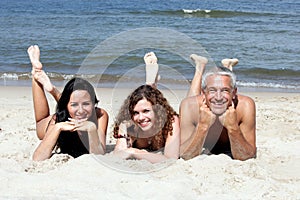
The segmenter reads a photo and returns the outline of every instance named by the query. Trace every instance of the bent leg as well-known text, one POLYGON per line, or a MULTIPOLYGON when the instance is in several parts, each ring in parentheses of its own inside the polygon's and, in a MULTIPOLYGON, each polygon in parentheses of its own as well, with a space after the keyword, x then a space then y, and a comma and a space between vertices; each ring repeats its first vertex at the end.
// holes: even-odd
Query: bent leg
POLYGON ((39 59, 40 57, 40 52, 39 48, 36 44, 35 46, 30 46, 27 51, 31 62, 32 64, 32 89, 34 109, 36 123, 36 127, 38 138, 42 139, 45 133, 46 128, 48 124, 49 120, 44 120, 50 117, 48 101, 44 92, 44 88, 48 91, 53 95, 55 99, 58 98, 58 100, 60 95, 59 93, 51 83, 48 77, 42 69, 42 65, 39 59))
POLYGON ((44 88, 42 84, 37 80, 41 80, 40 76, 41 77, 43 77, 42 66, 41 62, 39 60, 40 54, 39 47, 37 45, 31 46, 30 46, 27 51, 31 62, 32 64, 32 90, 34 107, 36 123, 43 119, 49 116, 49 108, 47 99, 44 92, 44 88))
POLYGON ((159 78, 158 71, 159 67, 157 63, 157 59, 156 55, 152 52, 148 52, 150 53, 146 53, 144 57, 144 61, 146 65, 146 84, 151 86, 155 88, 157 87, 157 83, 159 78))
POLYGON ((208 61, 207 58, 200 56, 199 56, 195 54, 191 54, 190 57, 194 62, 196 66, 195 67, 195 73, 192 81, 190 87, 189 91, 187 95, 187 97, 189 97, 199 95, 201 94, 201 86, 202 76, 206 65, 208 61))

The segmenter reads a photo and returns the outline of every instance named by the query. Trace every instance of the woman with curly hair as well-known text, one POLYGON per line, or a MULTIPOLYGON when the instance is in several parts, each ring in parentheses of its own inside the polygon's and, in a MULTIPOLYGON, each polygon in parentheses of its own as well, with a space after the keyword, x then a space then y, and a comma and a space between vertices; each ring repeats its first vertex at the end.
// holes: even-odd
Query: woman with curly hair
POLYGON ((146 84, 139 87, 128 96, 121 108, 116 118, 114 126, 114 137, 118 139, 114 150, 114 154, 126 159, 144 159, 150 162, 155 163, 170 159, 178 159, 179 157, 180 136, 179 117, 163 95, 156 87, 157 80, 159 78, 157 74, 158 70, 157 58, 153 52, 151 52, 146 54, 144 58, 146 65, 146 84))
POLYGON ((50 81, 50 79, 42 69, 42 65, 39 59, 40 55, 40 51, 38 45, 28 47, 28 51, 29 57, 32 64, 32 88, 34 108, 36 123, 36 128, 37 134, 41 142, 33 154, 33 160, 44 160, 50 158, 55 153, 62 153, 71 155, 75 158, 87 153, 101 154, 105 154, 106 140, 106 133, 108 122, 108 113, 103 109, 97 107, 98 100, 95 93, 94 87, 86 80, 79 78, 72 78, 66 85, 62 93, 60 93, 50 81), (50 115, 48 102, 44 90, 48 91, 55 99, 57 102, 56 114, 50 115))

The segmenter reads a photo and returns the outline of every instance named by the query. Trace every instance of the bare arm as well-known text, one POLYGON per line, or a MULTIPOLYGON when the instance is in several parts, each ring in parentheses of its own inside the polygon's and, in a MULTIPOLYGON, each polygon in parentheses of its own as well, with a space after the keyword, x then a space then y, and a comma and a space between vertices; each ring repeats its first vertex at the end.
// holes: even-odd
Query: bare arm
MULTIPOLYGON (((88 135, 89 143, 89 153, 98 154, 102 154, 102 156, 105 152, 106 146, 106 135, 108 120, 108 115, 106 111, 102 109, 97 108, 96 110, 98 129, 97 126, 93 122, 89 121, 84 121, 78 124, 74 130, 77 131, 86 131, 88 135)), ((71 119, 72 121, 75 119, 71 119)), ((76 122, 76 121, 77 120, 73 121, 76 122)))
POLYGON ((35 151, 33 155, 33 160, 37 161, 41 161, 50 158, 52 154, 52 152, 55 146, 61 131, 66 130, 70 130, 70 131, 74 129, 74 125, 69 123, 70 122, 65 122, 55 123, 54 119, 52 118, 49 126, 48 129, 45 134, 44 137, 39 145, 35 151))
POLYGON ((99 139, 103 150, 103 153, 101 154, 104 154, 106 150, 106 137, 108 122, 109 118, 108 114, 104 109, 100 109, 99 112, 99 116, 97 113, 98 119, 98 131, 97 129, 99 139))
POLYGON ((181 139, 181 143, 180 152, 182 158, 186 159, 190 159, 200 154, 202 150, 206 137, 210 127, 215 120, 215 115, 212 114, 207 106, 201 101, 203 101, 202 97, 198 96, 197 97, 187 98, 181 103, 180 110, 181 139))
POLYGON ((235 111, 234 107, 231 107, 225 112, 226 118, 224 118, 224 125, 227 129, 231 147, 231 151, 234 159, 242 160, 246 160, 252 158, 256 156, 256 139, 255 135, 256 129, 256 116, 255 105, 254 101, 250 98, 244 96, 241 104, 235 111), (237 117, 237 113, 241 113, 241 122, 238 122, 237 117))

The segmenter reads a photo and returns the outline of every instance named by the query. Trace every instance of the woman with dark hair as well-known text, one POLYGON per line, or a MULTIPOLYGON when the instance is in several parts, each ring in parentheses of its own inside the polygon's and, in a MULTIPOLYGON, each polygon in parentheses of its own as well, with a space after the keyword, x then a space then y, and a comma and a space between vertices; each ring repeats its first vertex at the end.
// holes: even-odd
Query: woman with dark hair
POLYGON ((68 154, 76 158, 77 157, 87 153, 101 154, 105 154, 106 138, 106 134, 108 122, 108 113, 103 109, 97 107, 98 100, 97 99, 94 88, 88 81, 80 78, 72 78, 66 85, 62 93, 60 93, 50 81, 50 79, 42 69, 42 65, 39 60, 40 54, 39 47, 35 45, 28 48, 28 52, 32 66, 32 87, 34 107, 36 123, 36 129, 38 137, 42 140, 41 142, 35 151, 33 157, 34 160, 44 160, 50 158, 54 152, 68 154), (56 114, 50 116, 48 102, 45 94, 44 89, 50 93, 54 97, 57 102, 56 114))
POLYGON ((114 137, 118 139, 114 150, 114 154, 127 159, 133 158, 136 159, 144 159, 150 162, 155 163, 163 161, 167 159, 178 159, 179 155, 180 137, 179 117, 177 113, 175 112, 161 92, 156 88, 158 67, 156 55, 152 52, 146 54, 144 58, 146 65, 146 84, 139 87, 128 96, 121 108, 114 124, 114 137), (163 154, 154 151, 163 151, 163 154))

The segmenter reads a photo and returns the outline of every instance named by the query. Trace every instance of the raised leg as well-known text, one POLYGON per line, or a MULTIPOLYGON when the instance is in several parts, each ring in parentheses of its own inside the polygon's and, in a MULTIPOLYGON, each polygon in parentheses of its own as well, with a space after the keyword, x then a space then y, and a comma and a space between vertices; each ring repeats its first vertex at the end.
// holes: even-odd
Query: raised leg
POLYGON ((192 81, 190 87, 189 91, 187 95, 187 97, 189 97, 199 95, 201 94, 201 86, 202 76, 206 65, 208 61, 207 58, 200 56, 199 56, 195 54, 191 54, 190 57, 194 62, 195 64, 195 73, 192 81))
POLYGON ((33 45, 35 46, 30 46, 27 51, 31 62, 32 64, 32 89, 34 109, 36 124, 38 137, 41 139, 43 138, 46 128, 48 124, 49 120, 45 120, 50 117, 48 101, 44 92, 44 88, 53 95, 56 100, 58 100, 60 96, 60 94, 58 90, 52 85, 49 79, 49 78, 42 69, 42 65, 40 61, 40 51, 38 45, 33 45))

